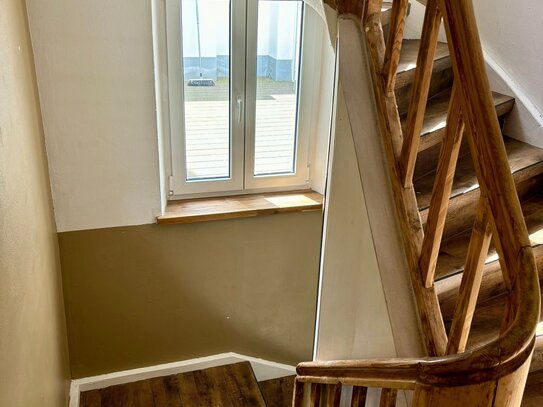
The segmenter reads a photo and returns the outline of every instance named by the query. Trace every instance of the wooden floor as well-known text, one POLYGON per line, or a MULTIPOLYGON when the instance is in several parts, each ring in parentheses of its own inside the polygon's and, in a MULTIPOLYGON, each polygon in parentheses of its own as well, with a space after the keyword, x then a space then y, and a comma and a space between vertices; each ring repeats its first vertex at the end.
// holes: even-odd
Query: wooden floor
POLYGON ((80 407, 241 407, 266 407, 265 402, 249 362, 243 362, 234 364, 151 379, 109 387, 104 389, 82 392, 80 399, 80 407))
POLYGON ((259 383, 265 402, 267 407, 290 407, 292 404, 292 400, 295 376, 288 376, 280 378, 264 381, 259 383))
POLYGON ((525 392, 522 404, 522 407, 539 407, 543 406, 543 370, 539 370, 541 371, 534 372, 530 374, 525 388, 525 392))
MULTIPOLYGON (((229 176, 230 120, 229 83, 227 79, 220 79, 215 82, 215 86, 190 86, 186 84, 184 88, 185 104, 185 121, 187 174, 189 179, 221 178, 229 176)), ((255 137, 255 174, 285 173, 293 171, 296 118, 296 88, 294 82, 276 81, 266 78, 257 78, 257 107, 255 137)))

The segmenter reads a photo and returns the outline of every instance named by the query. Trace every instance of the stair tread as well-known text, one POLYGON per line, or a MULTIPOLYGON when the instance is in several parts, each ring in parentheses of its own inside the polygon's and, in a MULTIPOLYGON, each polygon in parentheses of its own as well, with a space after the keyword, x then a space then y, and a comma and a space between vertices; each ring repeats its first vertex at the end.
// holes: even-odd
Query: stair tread
MULTIPOLYGON (((510 166, 513 175, 529 170, 533 170, 536 173, 543 171, 543 149, 535 147, 508 137, 504 137, 505 146, 507 151, 510 166)), ((475 172, 471 157, 469 154, 459 158, 457 165, 455 176, 451 193, 451 199, 468 194, 479 189, 475 172)), ((434 171, 414 181, 419 211, 425 211, 429 208, 435 175, 435 171, 434 171)))
MULTIPOLYGON (((382 2, 381 11, 381 23, 383 27, 389 25, 392 14, 392 12, 393 2, 388 2, 384 1, 382 2)), ((411 14, 410 13, 410 9, 411 5, 410 3, 408 4, 407 15, 411 14)))
POLYGON ((267 407, 290 407, 292 404, 292 398, 294 385, 295 375, 289 376, 258 382, 267 407))
MULTIPOLYGON (((408 39, 402 41, 402 47, 396 77, 396 89, 406 86, 412 82, 415 74, 417 63, 418 52, 420 45, 420 39, 408 39)), ((434 60, 434 71, 440 71, 451 67, 451 61, 450 63, 448 43, 438 42, 434 60)))
MULTIPOLYGON (((497 338, 499 334, 500 325, 504 315, 507 296, 504 294, 497 296, 477 305, 474 313, 473 320, 468 340, 467 349, 475 349, 497 338)), ((450 329, 450 321, 446 321, 447 329, 450 329)), ((543 313, 540 316, 540 323, 543 322, 543 313)))
POLYGON ((528 377, 522 402, 521 407, 538 407, 543 406, 543 370, 530 373, 528 377))
POLYGON ((381 8, 381 22, 382 26, 388 25, 390 23, 390 19, 392 14, 392 9, 393 3, 391 2, 384 2, 383 0, 381 8))
MULTIPOLYGON (((462 272, 464 268, 464 263, 466 258, 471 234, 471 229, 462 233, 442 241, 436 270, 436 280, 440 280, 454 274, 462 272)), ((522 208, 531 242, 533 247, 543 244, 543 193, 538 195, 522 203, 522 208)), ((487 256, 486 263, 487 265, 497 260, 497 254, 494 247, 492 246, 487 256)))
POLYGON ((81 407, 98 407, 114 405, 130 405, 163 407, 178 405, 185 407, 212 406, 237 407, 241 406, 254 407, 266 407, 265 402, 249 362, 242 362, 233 364, 139 381, 81 393, 80 402, 81 407))
MULTIPOLYGON (((446 122, 449 104, 451 96, 451 87, 439 93, 428 100, 425 116, 420 138, 419 151, 422 151, 430 147, 439 143, 442 139, 445 133, 446 122)), ((514 98, 496 92, 492 92, 494 103, 498 116, 501 116, 511 111, 514 104, 514 98)), ((407 115, 403 114, 401 119, 402 123, 402 128, 406 128, 407 119, 407 115)))

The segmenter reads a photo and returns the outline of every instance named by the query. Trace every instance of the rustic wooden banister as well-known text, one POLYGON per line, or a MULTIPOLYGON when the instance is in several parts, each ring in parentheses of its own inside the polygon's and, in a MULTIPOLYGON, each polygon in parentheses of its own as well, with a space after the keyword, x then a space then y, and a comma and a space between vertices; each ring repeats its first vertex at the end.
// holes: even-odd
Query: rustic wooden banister
POLYGON ((409 2, 408 0, 394 0, 390 25, 394 29, 389 33, 389 37, 386 46, 382 72, 384 81, 384 86, 388 93, 394 92, 395 77, 399 62, 405 24, 405 20, 409 2))
POLYGON ((429 0, 426 8, 421 39, 420 49, 426 50, 423 52, 419 52, 412 94, 409 106, 407 123, 400 161, 402 168, 402 183, 405 187, 411 185, 413 176, 420 137, 430 85, 431 75, 441 22, 441 13, 437 5, 437 0, 429 0))
POLYGON ((343 386, 352 386, 351 406, 365 406, 367 388, 381 388, 381 406, 395 406, 398 390, 414 390, 413 406, 449 406, 466 405, 519 406, 533 350, 540 309, 540 295, 537 269, 508 161, 487 77, 471 0, 427 0, 426 11, 406 125, 402 132, 394 90, 395 77, 400 55, 408 1, 394 0, 387 43, 384 37, 381 22, 382 0, 368 0, 335 0, 328 3, 339 11, 362 10, 356 15, 366 39, 381 134, 383 138, 398 218, 428 356, 419 358, 329 361, 301 363, 297 368, 293 406, 338 406, 343 386), (480 190, 480 197, 451 328, 447 336, 434 285, 436 265, 443 234, 456 167, 463 139, 467 139, 480 190), (446 30, 454 77, 454 84, 425 227, 421 223, 413 182, 413 176, 430 84, 440 25, 446 30), (496 328, 496 338, 475 349, 466 349, 491 239, 498 253, 507 297, 502 324, 496 328))
MULTIPOLYGON (((413 389, 420 392, 429 392, 432 387, 436 393, 447 387, 455 388, 480 383, 497 383, 501 379, 514 375, 520 368, 528 363, 532 352, 535 338, 535 328, 539 320, 540 302, 536 267, 531 248, 523 248, 520 253, 515 267, 518 273, 512 293, 514 312, 513 322, 503 335, 479 349, 458 354, 439 357, 333 361, 300 363, 297 368, 296 392, 300 392, 304 383, 336 384, 401 389, 413 389)), ((467 401, 475 403, 477 395, 473 394, 467 401)))
POLYGON ((458 298, 452 324, 447 349, 447 354, 453 354, 465 351, 472 320, 482 280, 484 263, 489 249, 492 234, 490 228, 487 205, 485 200, 482 196, 479 201, 476 217, 469 245, 466 263, 459 292, 459 300, 458 298))
MULTIPOLYGON (((426 287, 430 287, 433 285, 435 272, 440 245, 442 239, 453 181, 464 130, 464 124, 461 117, 460 98, 458 91, 453 87, 447 120, 447 130, 442 144, 429 211, 423 244, 421 251, 420 264, 423 280, 426 287)), ((420 135, 420 127, 418 131, 420 135)))

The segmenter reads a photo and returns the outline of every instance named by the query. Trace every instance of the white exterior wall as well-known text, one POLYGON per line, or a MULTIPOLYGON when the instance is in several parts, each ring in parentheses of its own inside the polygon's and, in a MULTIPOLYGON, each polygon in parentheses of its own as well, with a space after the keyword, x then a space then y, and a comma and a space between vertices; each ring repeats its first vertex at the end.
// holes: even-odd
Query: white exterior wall
MULTIPOLYGON (((193 0, 189 1, 183 0, 182 5, 182 21, 184 28, 183 44, 185 57, 198 57, 196 13, 196 1, 199 1, 200 28, 202 57, 214 57, 218 55, 229 55, 228 18, 230 0, 193 0)), ((262 17, 259 21, 259 42, 258 55, 268 55, 276 59, 291 59, 295 54, 295 45, 292 39, 295 34, 296 27, 287 23, 297 11, 299 2, 270 2, 259 2, 259 12, 262 17)))

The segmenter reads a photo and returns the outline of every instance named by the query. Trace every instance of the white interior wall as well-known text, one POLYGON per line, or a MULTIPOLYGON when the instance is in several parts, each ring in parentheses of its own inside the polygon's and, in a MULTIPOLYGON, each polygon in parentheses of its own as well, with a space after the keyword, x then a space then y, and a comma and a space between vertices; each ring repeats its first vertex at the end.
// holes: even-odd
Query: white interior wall
MULTIPOLYGON (((509 136, 543 149, 543 76, 541 72, 543 45, 541 38, 541 15, 543 15, 543 3, 536 0, 527 0, 520 4, 504 0, 476 0, 474 5, 479 32, 484 51, 491 88, 496 91, 516 97, 516 102, 512 112, 506 118, 504 132, 509 136)), ((419 38, 423 22, 425 7, 417 1, 411 1, 411 13, 406 20, 405 38, 419 38)), ((439 40, 446 42, 446 37, 442 26, 439 40)))
POLYGON ((528 0, 521 2, 512 2, 504 0, 479 0, 474 3, 478 26, 487 61, 490 66, 490 78, 493 89, 515 96, 516 103, 512 113, 507 118, 504 132, 508 135, 536 146, 543 148, 543 77, 541 68, 543 61, 543 32, 541 26, 543 11, 543 2, 536 0, 528 0))
POLYGON ((152 223, 161 210, 153 56, 151 0, 98 0, 92 1, 28 0, 28 12, 35 59, 57 227, 58 232, 116 226, 152 223))
POLYGON ((480 34, 484 49, 527 95, 539 112, 543 112, 543 76, 540 71, 543 59, 543 52, 542 29, 541 25, 543 12, 543 2, 536 0, 526 0, 522 2, 514 2, 503 0, 477 0, 474 4, 480 34))

